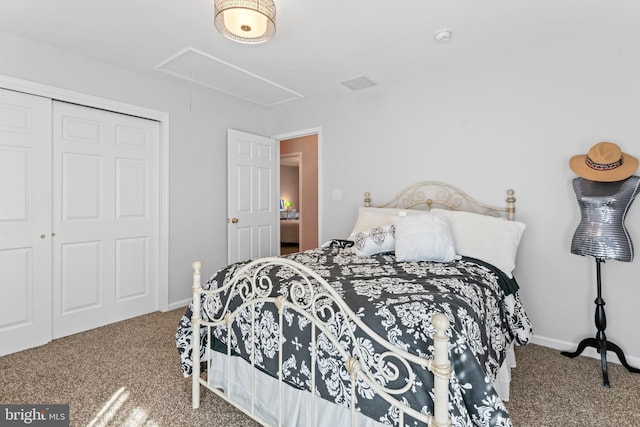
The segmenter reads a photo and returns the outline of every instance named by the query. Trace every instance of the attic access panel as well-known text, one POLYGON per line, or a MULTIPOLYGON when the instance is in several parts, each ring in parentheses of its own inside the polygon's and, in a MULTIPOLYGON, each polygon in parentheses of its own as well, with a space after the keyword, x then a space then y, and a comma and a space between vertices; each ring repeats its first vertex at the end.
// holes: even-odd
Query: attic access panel
POLYGON ((173 76, 262 106, 268 107, 302 98, 302 95, 241 68, 222 60, 192 48, 187 48, 154 67, 159 71, 169 74, 173 76))

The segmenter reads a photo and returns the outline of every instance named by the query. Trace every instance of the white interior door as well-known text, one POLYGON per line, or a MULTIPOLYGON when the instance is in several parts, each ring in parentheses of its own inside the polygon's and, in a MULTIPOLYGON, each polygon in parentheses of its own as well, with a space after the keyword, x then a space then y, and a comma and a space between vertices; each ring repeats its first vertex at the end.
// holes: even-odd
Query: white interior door
POLYGON ((51 338, 51 168, 51 99, 0 89, 0 356, 6 354, 47 343, 51 338))
POLYGON ((159 189, 158 168, 159 122, 61 102, 53 102, 53 229, 56 235, 53 241, 53 337, 56 338, 150 312, 157 309, 159 232, 159 189))
POLYGON ((278 255, 279 233, 279 217, 278 172, 279 146, 274 139, 235 130, 229 128, 227 132, 228 178, 228 262, 230 263, 269 256, 278 255))

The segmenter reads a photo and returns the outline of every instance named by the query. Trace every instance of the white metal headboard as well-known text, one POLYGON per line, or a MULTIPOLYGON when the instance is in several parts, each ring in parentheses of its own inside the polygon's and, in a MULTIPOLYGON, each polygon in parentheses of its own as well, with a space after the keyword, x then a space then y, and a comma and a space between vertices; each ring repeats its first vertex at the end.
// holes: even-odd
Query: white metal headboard
MULTIPOLYGON (((385 204, 376 206, 380 207, 430 210, 435 207, 451 210, 464 211, 477 213, 485 215, 504 217, 510 220, 514 220, 515 216, 515 203, 514 190, 511 189, 507 190, 506 207, 500 207, 490 206, 482 203, 473 198, 463 191, 456 187, 446 183, 435 181, 423 181, 405 188, 398 193, 393 200, 385 204)), ((364 202, 366 207, 371 207, 371 196, 370 192, 366 192, 364 202)))

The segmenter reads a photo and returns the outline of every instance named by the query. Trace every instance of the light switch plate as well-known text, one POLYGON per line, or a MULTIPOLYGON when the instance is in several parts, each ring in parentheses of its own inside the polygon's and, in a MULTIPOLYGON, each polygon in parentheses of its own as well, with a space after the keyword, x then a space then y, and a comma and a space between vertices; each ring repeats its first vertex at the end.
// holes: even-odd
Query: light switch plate
POLYGON ((332 192, 332 199, 335 200, 342 200, 342 189, 333 189, 332 192))

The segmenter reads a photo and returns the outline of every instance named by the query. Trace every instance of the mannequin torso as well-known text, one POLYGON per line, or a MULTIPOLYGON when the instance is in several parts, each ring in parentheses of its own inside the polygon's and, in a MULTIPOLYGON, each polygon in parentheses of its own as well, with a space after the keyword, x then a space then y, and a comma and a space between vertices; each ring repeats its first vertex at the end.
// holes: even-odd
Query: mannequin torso
POLYGON ((596 182, 581 178, 574 178, 573 185, 581 211, 581 221, 574 234, 571 246, 571 252, 575 254, 628 262, 633 260, 634 254, 632 241, 626 229, 624 222, 628 210, 640 189, 640 177, 632 176, 624 180, 612 182, 596 182))

